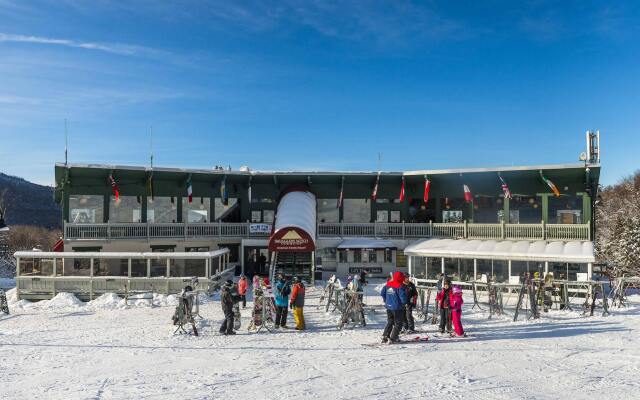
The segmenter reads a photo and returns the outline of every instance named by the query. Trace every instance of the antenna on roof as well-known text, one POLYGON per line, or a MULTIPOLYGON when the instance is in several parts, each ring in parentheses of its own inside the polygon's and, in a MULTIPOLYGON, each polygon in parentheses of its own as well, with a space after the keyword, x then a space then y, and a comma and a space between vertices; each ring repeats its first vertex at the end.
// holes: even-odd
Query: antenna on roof
POLYGON ((68 164, 68 135, 67 120, 65 117, 64 121, 65 127, 65 168, 68 164))
POLYGON ((382 153, 380 152, 378 152, 378 158, 377 169, 379 173, 381 170, 381 165, 382 153))
POLYGON ((153 156, 153 128, 151 125, 150 130, 150 167, 153 168, 153 156))

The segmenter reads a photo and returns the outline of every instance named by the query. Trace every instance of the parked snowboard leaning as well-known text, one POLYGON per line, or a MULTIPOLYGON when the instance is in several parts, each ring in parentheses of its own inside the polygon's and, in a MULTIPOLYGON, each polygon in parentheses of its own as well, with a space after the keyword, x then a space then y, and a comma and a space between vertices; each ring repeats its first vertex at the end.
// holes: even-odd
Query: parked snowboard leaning
POLYGON ((294 283, 290 299, 290 305, 293 311, 294 318, 296 325, 296 330, 304 330, 306 327, 304 318, 303 311, 305 296, 305 287, 302 281, 300 281, 297 277, 293 277, 293 283, 294 283))
POLYGON ((404 285, 405 275, 398 271, 393 274, 393 278, 386 283, 381 292, 381 295, 384 300, 388 321, 383 333, 382 341, 385 342, 389 341, 393 342, 397 342, 404 319, 405 306, 407 302, 407 297, 404 285))
POLYGON ((278 327, 286 328, 286 321, 288 312, 288 308, 289 296, 291 292, 291 287, 289 282, 285 279, 283 275, 279 274, 276 280, 274 295, 275 299, 276 313, 275 328, 280 328, 278 327))

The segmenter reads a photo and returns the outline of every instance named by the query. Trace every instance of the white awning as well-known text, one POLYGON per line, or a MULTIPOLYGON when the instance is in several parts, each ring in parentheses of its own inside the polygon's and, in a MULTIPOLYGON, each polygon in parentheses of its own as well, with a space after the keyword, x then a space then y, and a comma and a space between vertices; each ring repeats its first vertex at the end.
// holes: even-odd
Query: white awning
POLYGON ((14 257, 19 258, 36 258, 40 259, 51 258, 81 258, 86 259, 90 258, 103 259, 126 259, 130 258, 137 259, 164 259, 168 258, 177 259, 202 259, 219 257, 229 252, 229 248, 220 248, 222 249, 206 252, 111 252, 107 251, 103 252, 53 252, 31 251, 21 251, 15 252, 14 257))
POLYGON ((558 241, 529 241, 446 239, 424 239, 408 245, 404 250, 405 255, 418 256, 456 258, 499 259, 508 260, 535 261, 569 262, 574 263, 595 263, 594 251, 592 242, 582 241, 570 241, 566 242, 558 241))
POLYGON ((397 248, 397 246, 392 242, 388 240, 381 240, 365 238, 350 238, 342 241, 337 247, 339 249, 374 249, 397 248))

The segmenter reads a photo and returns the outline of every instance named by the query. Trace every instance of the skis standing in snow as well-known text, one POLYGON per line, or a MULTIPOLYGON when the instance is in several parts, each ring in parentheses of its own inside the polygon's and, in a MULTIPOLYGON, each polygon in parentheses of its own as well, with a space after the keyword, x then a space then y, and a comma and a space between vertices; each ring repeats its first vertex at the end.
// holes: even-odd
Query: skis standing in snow
POLYGON ((407 297, 404 285, 405 275, 398 271, 393 274, 393 279, 389 280, 382 290, 381 295, 384 300, 388 319, 387 324, 384 330, 382 339, 383 343, 388 341, 395 342, 399 341, 399 335, 404 319, 404 308, 407 302, 407 297))

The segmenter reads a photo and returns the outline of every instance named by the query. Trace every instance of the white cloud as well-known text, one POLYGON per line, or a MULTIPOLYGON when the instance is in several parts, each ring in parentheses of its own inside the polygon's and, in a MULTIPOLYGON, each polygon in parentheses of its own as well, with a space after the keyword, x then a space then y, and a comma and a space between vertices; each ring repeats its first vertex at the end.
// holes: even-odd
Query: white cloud
POLYGON ((100 51, 122 55, 156 55, 162 52, 151 48, 140 46, 126 44, 110 43, 85 42, 67 39, 52 38, 35 36, 0 33, 0 42, 21 43, 27 43, 47 45, 62 46, 100 51))

